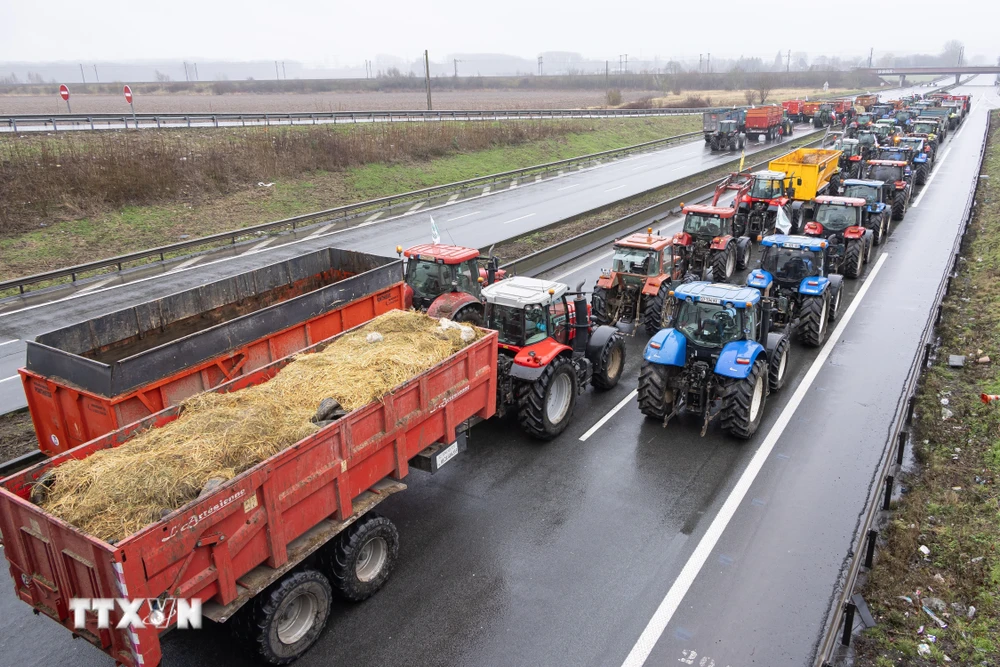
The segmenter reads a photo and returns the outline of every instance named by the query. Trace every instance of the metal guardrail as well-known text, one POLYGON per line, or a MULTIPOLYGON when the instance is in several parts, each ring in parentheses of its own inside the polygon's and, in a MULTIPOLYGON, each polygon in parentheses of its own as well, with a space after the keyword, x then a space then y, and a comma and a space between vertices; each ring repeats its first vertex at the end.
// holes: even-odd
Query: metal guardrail
POLYGON ((213 127, 259 125, 305 125, 327 123, 504 120, 575 118, 618 118, 685 115, 695 115, 720 108, 653 108, 649 109, 541 109, 479 110, 442 110, 436 111, 408 110, 354 111, 283 113, 186 113, 136 114, 134 118, 131 114, 29 114, 0 116, 0 126, 11 132, 78 129, 96 130, 135 127, 213 127))
MULTIPOLYGON (((862 567, 870 570, 873 565, 879 531, 872 528, 878 513, 889 509, 895 480, 892 471, 902 465, 912 423, 917 385, 923 370, 927 366, 935 344, 934 330, 941 320, 943 299, 950 291, 953 278, 959 270, 961 245, 975 210, 975 197, 979 181, 978 177, 971 187, 965 206, 960 227, 953 242, 950 265, 941 278, 930 313, 921 334, 922 345, 918 349, 911 364, 903 389, 905 400, 901 400, 890 430, 891 434, 886 444, 881 467, 868 499, 868 510, 850 551, 853 555, 842 590, 835 600, 827 629, 819 646, 816 662, 816 667, 831 667, 838 646, 849 647, 857 606, 853 600, 856 583, 862 567)), ((981 168, 989 135, 988 122, 977 161, 981 168)))
POLYGON ((26 286, 68 277, 73 281, 82 274, 113 267, 120 272, 126 264, 147 260, 164 261, 167 255, 180 251, 227 241, 234 246, 238 239, 285 228, 295 229, 302 224, 348 217, 353 214, 371 213, 405 202, 424 200, 481 185, 547 172, 574 165, 656 148, 702 136, 702 131, 697 131, 645 142, 630 146, 489 175, 343 206, 276 221, 224 232, 110 258, 0 282, 0 292, 17 288, 22 295, 26 286))
MULTIPOLYGON (((678 213, 682 202, 690 202, 712 194, 723 177, 607 223, 503 265, 504 269, 523 275, 539 275, 607 245, 623 235, 662 221, 655 216, 667 216, 678 213), (652 217, 653 223, 647 222, 652 217)), ((600 211, 594 210, 531 231, 533 233, 564 224, 600 211)), ((629 197, 631 199, 651 195, 667 188, 673 184, 665 184, 629 197)), ((745 170, 756 171, 767 167, 770 160, 746 166, 745 170)), ((796 147, 820 147, 825 139, 821 138, 796 147)), ((706 171, 713 171, 724 165, 717 165, 706 171)), ((819 130, 809 134, 817 134, 826 130, 819 130)), ((602 211, 613 205, 601 207, 602 211)), ((484 248, 480 251, 485 254, 488 250, 484 248)))

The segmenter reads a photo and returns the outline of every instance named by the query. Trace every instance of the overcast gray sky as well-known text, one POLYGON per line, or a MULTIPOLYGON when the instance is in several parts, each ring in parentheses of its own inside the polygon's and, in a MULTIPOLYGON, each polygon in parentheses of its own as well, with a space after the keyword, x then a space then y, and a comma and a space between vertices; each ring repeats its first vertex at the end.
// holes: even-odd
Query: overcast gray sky
POLYGON ((378 0, 373 2, 298 0, 291 2, 253 0, 150 3, 141 1, 107 0, 90 4, 71 0, 46 0, 35 3, 0 0, 0 61, 124 61, 150 59, 299 60, 310 66, 355 64, 381 53, 414 58, 426 48, 441 60, 451 52, 496 52, 529 57, 550 50, 575 51, 594 59, 616 58, 624 52, 633 57, 684 58, 711 51, 714 57, 758 56, 771 60, 777 50, 843 56, 865 52, 873 45, 877 51, 897 53, 938 52, 947 39, 964 41, 968 58, 978 53, 995 59, 1000 51, 1000 7, 995 0, 908 0, 904 2, 755 2, 731 0, 700 2, 670 0, 490 2, 466 0, 378 0), (749 15, 769 6, 776 20, 752 19, 749 15), (729 34, 727 26, 744 25, 741 31, 729 34))

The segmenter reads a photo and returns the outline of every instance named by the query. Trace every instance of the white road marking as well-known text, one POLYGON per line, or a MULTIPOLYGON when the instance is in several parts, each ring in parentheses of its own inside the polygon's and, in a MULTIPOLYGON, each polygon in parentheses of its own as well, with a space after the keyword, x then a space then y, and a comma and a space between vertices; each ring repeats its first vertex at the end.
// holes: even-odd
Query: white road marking
POLYGON ((882 254, 858 293, 810 367, 800 384, 751 460, 723 505, 692 553, 623 663, 622 667, 641 667, 645 662, 733 517, 785 429, 866 295, 889 255, 882 254))
POLYGON ((266 239, 248 249, 246 252, 246 254, 254 253, 267 246, 271 244, 278 237, 272 237, 267 239, 266 239))
POLYGON ((487 185, 488 186, 485 186, 480 196, 485 196, 490 193, 491 189, 491 186, 487 185))
POLYGON ((604 190, 604 192, 609 192, 617 190, 625 187, 625 184, 623 184, 618 186, 604 190))
POLYGON ((117 278, 113 277, 99 281, 82 289, 77 292, 77 294, 85 294, 98 289, 112 282, 117 278))
POLYGON ((514 189, 517 187, 518 183, 519 182, 515 179, 516 180, 512 180, 508 189, 514 189))
POLYGON ((448 219, 445 221, 448 222, 457 220, 481 213, 481 211, 476 211, 458 216, 454 218, 448 219))
MULTIPOLYGON (((173 268, 166 273, 173 273, 187 268, 200 261, 206 257, 204 256, 198 256, 187 260, 181 263, 177 266, 173 268)), ((96 291, 106 291, 102 289, 96 291)), ((133 282, 139 282, 138 280, 133 282)), ((40 306, 45 304, 39 304, 40 306)))
MULTIPOLYGON (((384 211, 378 211, 373 215, 367 218, 365 222, 373 222, 379 218, 383 215, 384 211)), ((459 195, 455 194, 452 199, 449 199, 449 202, 454 200, 459 195)))
POLYGON ((602 255, 586 263, 574 266, 575 267, 551 278, 552 281, 557 282, 570 275, 580 270, 590 266, 598 262, 609 258, 613 256, 613 252, 602 254, 602 255))
POLYGON ((410 208, 406 213, 409 214, 414 212, 418 210, 423 207, 426 203, 427 202, 423 201, 417 203, 410 208))
POLYGON ((531 217, 535 215, 535 213, 531 213, 508 221, 506 221, 502 224, 508 224, 521 220, 531 217))
POLYGON ((636 397, 638 392, 634 390, 621 401, 593 426, 578 439, 581 441, 585 441, 598 430, 618 412, 636 397))
POLYGON ((459 192, 451 195, 447 201, 449 203, 453 202, 457 200, 459 196, 459 192))
POLYGON ((19 342, 20 339, 13 339, 15 340, 3 341, 5 342, 0 342, 0 346, 1 346, 14 343, 19 342))
POLYGON ((577 187, 581 184, 573 184, 571 185, 565 186, 557 189, 557 191, 562 191, 577 187))
POLYGON ((0 379, 0 383, 6 382, 12 380, 17 379, 20 377, 18 375, 14 375, 3 379, 0 379))
POLYGON ((644 165, 639 165, 641 166, 634 167, 630 170, 633 171, 639 170, 643 169, 645 169, 648 168, 644 165))
POLYGON ((538 174, 540 175, 536 175, 535 182, 537 183, 542 181, 543 179, 542 175, 538 174))
MULTIPOLYGON (((307 240, 315 238, 328 230, 334 226, 333 224, 328 224, 318 229, 307 236, 303 240, 307 240)), ((373 220, 368 220, 365 224, 372 221, 373 220)))

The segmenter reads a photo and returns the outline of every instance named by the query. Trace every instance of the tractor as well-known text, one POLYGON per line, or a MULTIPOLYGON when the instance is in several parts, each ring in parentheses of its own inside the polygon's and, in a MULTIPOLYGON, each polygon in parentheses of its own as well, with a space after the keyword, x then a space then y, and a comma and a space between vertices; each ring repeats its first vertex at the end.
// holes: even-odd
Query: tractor
POLYGON ((745 222, 745 228, 742 234, 754 239, 774 233, 778 209, 784 209, 790 220, 790 200, 794 189, 785 185, 786 173, 777 171, 763 170, 752 174, 753 179, 749 191, 738 199, 737 213, 745 222))
POLYGON ((601 273, 592 293, 591 304, 594 320, 598 325, 610 325, 627 329, 631 323, 633 333, 640 320, 650 336, 663 326, 668 291, 673 279, 681 277, 674 255, 675 250, 670 238, 654 235, 650 227, 646 234, 636 233, 615 242, 611 269, 601 273))
POLYGON ((840 172, 847 178, 855 178, 860 175, 863 165, 863 148, 859 139, 845 138, 838 141, 832 148, 842 151, 839 161, 840 172))
POLYGON ((446 317, 454 321, 468 322, 479 326, 483 324, 482 287, 505 277, 505 270, 499 269, 497 258, 492 256, 488 259, 481 258, 478 250, 457 246, 433 244, 423 244, 404 250, 397 245, 397 254, 407 257, 405 276, 404 306, 427 312, 431 317, 446 317))
POLYGON ((717 129, 711 135, 709 141, 711 151, 726 151, 743 150, 746 142, 746 136, 740 129, 737 120, 719 120, 717 129))
POLYGON ((863 198, 824 196, 815 198, 812 220, 806 223, 804 230, 804 236, 823 238, 827 240, 825 264, 828 270, 853 279, 859 278, 871 256, 874 240, 874 232, 864 226, 864 208, 867 202, 863 198))
POLYGON ((912 173, 908 163, 904 161, 884 160, 871 160, 866 164, 864 178, 869 180, 880 181, 884 183, 884 194, 886 203, 891 201, 892 219, 896 221, 902 220, 909 205, 912 189, 911 179, 912 173))
POLYGON ((894 137, 902 134, 899 127, 896 125, 894 120, 879 120, 873 125, 873 130, 880 145, 892 143, 894 137))
POLYGON ((683 206, 684 221, 682 230, 673 237, 675 261, 681 275, 705 279, 710 271, 715 282, 721 283, 729 280, 736 269, 745 269, 749 262, 752 250, 752 239, 745 235, 746 225, 737 222, 738 208, 702 205, 683 206))
POLYGON ((863 227, 872 231, 875 245, 880 245, 889 234, 891 223, 891 206, 883 201, 884 185, 882 181, 855 179, 844 180, 842 196, 850 198, 861 198, 865 200, 866 204, 862 212, 863 227))
POLYGON ((928 142, 933 152, 937 150, 943 138, 938 133, 939 129, 937 120, 923 119, 918 119, 912 126, 909 136, 925 138, 928 142))
MULTIPOLYGON (((924 155, 926 159, 924 163, 926 167, 925 172, 925 176, 929 176, 931 170, 932 170, 934 162, 936 156, 932 149, 928 140, 924 137, 910 136, 899 138, 899 145, 912 147, 917 156, 924 155)), ((923 182, 917 182, 917 185, 923 185, 923 182)))
POLYGON ((794 120, 790 117, 787 109, 783 110, 781 125, 782 129, 782 136, 785 138, 792 136, 794 131, 794 120))
POLYGON ((760 425, 768 395, 782 387, 786 380, 790 342, 787 328, 774 328, 768 306, 757 289, 733 285, 695 282, 679 286, 672 294, 671 327, 659 331, 646 345, 638 383, 638 404, 643 415, 666 424, 675 416, 682 413, 698 415, 702 421, 701 436, 705 434, 710 423, 718 418, 723 429, 735 437, 746 439, 752 437, 760 425))
POLYGON ((826 127, 836 123, 836 113, 832 104, 823 103, 815 113, 812 119, 813 127, 818 128, 826 127))
POLYGON ((881 160, 895 160, 907 162, 910 166, 913 183, 921 187, 926 181, 930 167, 928 163, 928 158, 926 154, 918 152, 908 142, 904 142, 902 137, 897 137, 895 143, 880 148, 876 157, 881 160))
POLYGON ((819 347, 827 337, 830 321, 835 321, 839 313, 842 294, 843 276, 827 271, 826 258, 827 240, 805 236, 775 235, 763 239, 761 243, 762 254, 759 266, 747 276, 747 285, 760 290, 770 309, 773 327, 787 327, 789 332, 795 332, 802 343, 813 347, 819 347))
POLYGON ((515 414, 523 430, 532 436, 544 440, 552 439, 564 431, 572 419, 577 395, 589 385, 601 390, 611 389, 618 384, 625 362, 625 348, 623 336, 612 326, 592 326, 586 299, 580 285, 574 293, 565 284, 525 277, 515 276, 490 285, 481 290, 485 301, 485 326, 499 333, 499 351, 497 363, 497 415, 515 414))

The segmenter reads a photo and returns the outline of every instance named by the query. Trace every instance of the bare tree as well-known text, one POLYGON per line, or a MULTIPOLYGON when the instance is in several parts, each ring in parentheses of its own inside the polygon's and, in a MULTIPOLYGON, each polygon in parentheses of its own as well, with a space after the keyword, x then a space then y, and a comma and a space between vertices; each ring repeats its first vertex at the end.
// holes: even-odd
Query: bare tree
POLYGON ((155 70, 155 75, 156 81, 161 82, 167 82, 171 81, 171 77, 169 75, 162 73, 158 70, 155 70))
POLYGON ((743 91, 745 99, 748 105, 754 105, 756 96, 756 91, 751 89, 747 89, 743 91))
POLYGON ((760 104, 762 105, 766 103, 768 97, 772 91, 774 86, 774 77, 769 73, 762 73, 758 75, 756 82, 757 94, 760 104))

